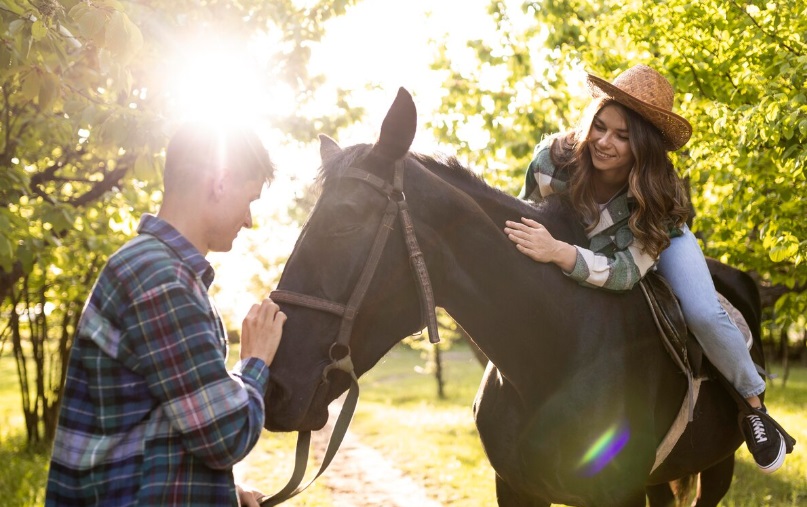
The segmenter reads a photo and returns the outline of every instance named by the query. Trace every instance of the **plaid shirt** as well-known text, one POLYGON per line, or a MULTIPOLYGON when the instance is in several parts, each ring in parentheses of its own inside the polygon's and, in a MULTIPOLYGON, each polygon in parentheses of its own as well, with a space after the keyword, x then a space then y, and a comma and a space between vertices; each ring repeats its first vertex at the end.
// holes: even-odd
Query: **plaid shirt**
MULTIPOLYGON (((587 235, 590 241, 589 248, 577 247, 577 259, 573 270, 566 274, 583 285, 617 291, 625 291, 630 289, 643 278, 648 271, 654 267, 658 260, 645 252, 641 243, 635 239, 628 223, 631 213, 633 198, 631 193, 627 188, 602 206, 598 224, 587 235)), ((533 158, 526 173, 525 182, 520 198, 538 201, 549 194, 564 192, 568 188, 569 174, 565 171, 558 171, 551 160, 550 151, 551 144, 556 137, 550 137, 541 142, 535 149, 533 158)))
POLYGON ((206 292, 215 274, 207 261, 178 231, 157 217, 145 214, 138 230, 140 234, 114 254, 102 271, 84 308, 72 349, 48 478, 46 505, 179 505, 208 506, 239 505, 231 469, 256 444, 264 423, 264 396, 270 372, 264 362, 253 357, 241 362, 228 374, 225 364, 227 342, 222 323, 206 292))

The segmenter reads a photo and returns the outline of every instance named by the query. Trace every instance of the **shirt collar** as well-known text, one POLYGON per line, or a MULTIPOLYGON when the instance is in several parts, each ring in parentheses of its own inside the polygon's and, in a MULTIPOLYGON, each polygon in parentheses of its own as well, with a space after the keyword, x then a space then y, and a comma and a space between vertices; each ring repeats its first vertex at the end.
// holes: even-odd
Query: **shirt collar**
POLYGON ((167 222, 156 216, 151 214, 144 214, 141 218, 138 228, 138 234, 149 234, 155 237, 170 247, 183 262, 189 266, 200 278, 208 289, 212 283, 215 275, 211 265, 199 251, 183 235, 167 222))

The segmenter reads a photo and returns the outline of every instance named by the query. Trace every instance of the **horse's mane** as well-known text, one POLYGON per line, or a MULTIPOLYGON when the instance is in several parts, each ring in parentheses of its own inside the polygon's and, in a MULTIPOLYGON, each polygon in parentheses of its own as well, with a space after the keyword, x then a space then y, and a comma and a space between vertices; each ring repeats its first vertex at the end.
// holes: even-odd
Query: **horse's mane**
POLYGON ((568 198, 565 194, 555 194, 547 196, 539 202, 525 201, 494 187, 490 186, 482 177, 470 169, 462 165, 455 157, 447 156, 432 156, 420 154, 413 154, 413 158, 430 171, 465 193, 473 195, 476 201, 482 205, 487 201, 505 207, 515 214, 508 219, 518 220, 518 215, 535 219, 544 224, 550 222, 561 225, 562 235, 557 238, 582 246, 587 246, 588 242, 583 227, 576 219, 577 215, 568 198))
MULTIPOLYGON (((407 159, 412 159, 445 180, 450 180, 455 185, 459 184, 459 189, 470 193, 469 190, 474 189, 476 195, 480 192, 489 198, 498 199, 514 199, 511 195, 492 187, 480 176, 460 163, 456 157, 438 154, 434 155, 428 155, 414 152, 410 152, 407 159)), ((343 149, 341 154, 333 159, 328 163, 320 166, 316 179, 316 184, 320 187, 328 181, 341 175, 345 170, 368 153, 373 146, 369 144, 358 144, 343 149)))
POLYGON ((445 180, 449 179, 459 190, 489 199, 496 200, 514 200, 513 196, 491 186, 478 174, 465 166, 455 156, 439 155, 428 155, 417 153, 412 153, 412 157, 422 165, 445 180))
MULTIPOLYGON (((432 155, 410 152, 404 161, 408 165, 419 165, 460 191, 473 196, 481 204, 487 202, 506 207, 512 212, 506 219, 518 220, 519 216, 526 216, 544 223, 548 220, 555 223, 562 223, 567 240, 576 244, 587 244, 583 227, 573 219, 575 215, 567 198, 562 195, 551 195, 539 202, 524 201, 490 185, 478 174, 461 163, 456 157, 439 154, 432 155)), ((321 166, 317 175, 314 191, 319 191, 328 181, 338 178, 344 171, 366 155, 372 148, 372 144, 358 144, 343 149, 340 154, 321 166)))

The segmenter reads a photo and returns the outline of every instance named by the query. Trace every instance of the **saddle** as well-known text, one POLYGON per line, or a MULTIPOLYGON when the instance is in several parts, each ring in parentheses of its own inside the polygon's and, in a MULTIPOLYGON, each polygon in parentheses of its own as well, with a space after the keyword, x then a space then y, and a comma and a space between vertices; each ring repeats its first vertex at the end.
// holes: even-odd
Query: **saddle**
MULTIPOLYGON (((689 372, 696 378, 706 378, 710 376, 706 366, 702 348, 693 335, 689 332, 679 303, 667 281, 656 272, 650 272, 641 280, 640 284, 663 340, 666 349, 676 364, 681 368, 683 373, 689 372)), ((747 349, 751 349, 753 345, 753 335, 743 315, 721 294, 717 293, 718 299, 729 317, 745 338, 747 349)))
MULTIPOLYGON (((692 421, 701 383, 708 378, 719 378, 738 403, 742 412, 748 405, 714 368, 708 367, 708 361, 703 354, 703 349, 688 329, 679 303, 667 281, 656 272, 650 272, 639 282, 661 336, 665 348, 673 361, 686 377, 688 384, 687 394, 672 425, 657 449, 653 472, 670 453, 688 424, 692 421)), ((746 338, 746 344, 750 350, 753 343, 753 336, 747 323, 741 313, 722 295, 718 294, 718 298, 732 320, 746 338)))

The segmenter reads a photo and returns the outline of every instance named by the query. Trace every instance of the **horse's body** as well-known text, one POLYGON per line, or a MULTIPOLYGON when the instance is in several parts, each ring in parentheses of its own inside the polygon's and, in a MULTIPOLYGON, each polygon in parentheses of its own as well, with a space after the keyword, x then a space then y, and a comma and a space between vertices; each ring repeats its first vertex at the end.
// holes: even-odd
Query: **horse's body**
MULTIPOLYGON (((695 411, 696 417, 666 461, 651 475, 656 449, 676 415, 686 391, 686 381, 667 356, 640 289, 618 294, 579 286, 553 265, 536 263, 517 251, 502 231, 505 221, 527 216, 544 224, 555 237, 579 244, 587 240, 559 200, 535 207, 491 188, 456 163, 407 153, 415 132, 414 105, 406 92, 401 93, 386 118, 376 145, 358 145, 342 150, 328 140, 323 141, 322 194, 287 264, 278 288, 337 302, 346 302, 358 278, 388 199, 360 180, 339 177, 351 164, 390 182, 393 163, 404 163, 404 192, 431 277, 437 305, 444 308, 469 334, 490 359, 475 405, 476 422, 486 453, 496 473, 499 505, 546 506, 553 502, 585 506, 645 506, 645 487, 652 484, 655 498, 665 498, 666 482, 710 469, 723 481, 714 494, 721 498, 730 481, 734 452, 740 443, 736 405, 716 383, 704 383, 695 411)), ((333 372, 329 383, 319 383, 341 321, 336 317, 316 310, 283 304, 288 319, 273 368, 267 400, 267 429, 284 431, 318 429, 327 421, 327 405, 348 388, 348 376, 333 372)), ((411 275, 404 240, 395 230, 390 235, 350 336, 350 350, 357 375, 369 370, 395 343, 423 327, 416 286, 411 275)))

